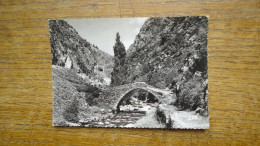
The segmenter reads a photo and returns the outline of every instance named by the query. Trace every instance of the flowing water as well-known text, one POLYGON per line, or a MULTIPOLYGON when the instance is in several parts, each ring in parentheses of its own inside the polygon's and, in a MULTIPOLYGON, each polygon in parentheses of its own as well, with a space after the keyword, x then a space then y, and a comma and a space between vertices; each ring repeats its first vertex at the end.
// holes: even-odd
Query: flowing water
POLYGON ((117 113, 111 118, 99 121, 93 121, 89 123, 83 123, 81 124, 87 127, 122 127, 128 124, 132 124, 146 115, 146 112, 144 111, 122 111, 118 113, 117 113))

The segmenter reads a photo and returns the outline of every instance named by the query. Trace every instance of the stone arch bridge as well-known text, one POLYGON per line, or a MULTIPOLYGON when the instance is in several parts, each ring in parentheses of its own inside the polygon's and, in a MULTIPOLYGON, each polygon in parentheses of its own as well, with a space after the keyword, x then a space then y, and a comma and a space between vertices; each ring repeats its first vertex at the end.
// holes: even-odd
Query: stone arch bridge
POLYGON ((148 85, 144 82, 134 82, 136 83, 127 84, 119 86, 114 87, 110 87, 103 91, 97 100, 98 103, 101 104, 105 104, 111 108, 113 110, 117 110, 120 102, 125 96, 134 93, 133 91, 139 89, 145 90, 155 96, 155 98, 157 98, 159 102, 163 99, 168 96, 171 96, 173 93, 169 90, 164 89, 160 89, 150 85, 148 85))

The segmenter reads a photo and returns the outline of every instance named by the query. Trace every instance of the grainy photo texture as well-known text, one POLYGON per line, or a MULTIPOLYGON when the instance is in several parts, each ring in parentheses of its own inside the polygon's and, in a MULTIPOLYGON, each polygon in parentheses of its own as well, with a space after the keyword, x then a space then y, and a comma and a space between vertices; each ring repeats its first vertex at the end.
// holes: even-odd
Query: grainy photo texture
POLYGON ((208 101, 208 81, 207 48, 208 18, 203 16, 193 16, 191 17, 161 17, 137 18, 92 19, 49 20, 49 26, 52 61, 53 91, 53 126, 105 127, 136 128, 201 129, 209 129, 208 101))

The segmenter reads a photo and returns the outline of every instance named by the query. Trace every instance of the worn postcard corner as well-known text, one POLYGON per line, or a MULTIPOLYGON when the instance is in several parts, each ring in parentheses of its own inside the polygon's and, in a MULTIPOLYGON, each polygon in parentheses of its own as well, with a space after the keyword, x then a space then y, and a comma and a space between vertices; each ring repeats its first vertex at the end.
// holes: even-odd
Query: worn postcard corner
POLYGON ((191 16, 189 17, 167 17, 121 18, 83 19, 48 20, 51 46, 53 86, 53 126, 103 127, 126 128, 154 128, 177 129, 209 129, 208 100, 208 79, 207 50, 208 16, 191 16))

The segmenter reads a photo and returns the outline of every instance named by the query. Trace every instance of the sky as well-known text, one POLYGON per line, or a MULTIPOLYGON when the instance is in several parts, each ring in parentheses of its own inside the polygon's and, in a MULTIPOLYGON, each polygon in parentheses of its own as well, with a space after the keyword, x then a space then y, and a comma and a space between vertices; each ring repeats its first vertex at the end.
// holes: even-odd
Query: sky
POLYGON ((133 44, 136 36, 139 33, 140 29, 144 23, 148 18, 146 17, 144 18, 113 18, 91 19, 68 19, 64 20, 67 21, 72 27, 76 29, 80 36, 85 39, 92 44, 96 45, 100 49, 108 53, 113 56, 114 56, 113 47, 115 43, 115 41, 116 33, 119 32, 121 41, 125 46, 126 50, 131 46, 129 45, 133 44))

